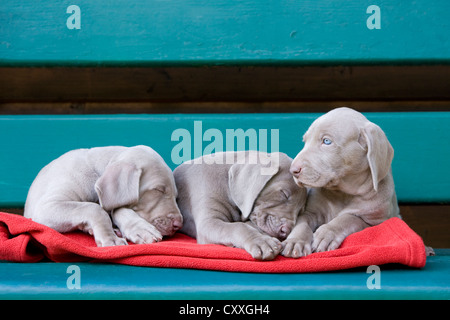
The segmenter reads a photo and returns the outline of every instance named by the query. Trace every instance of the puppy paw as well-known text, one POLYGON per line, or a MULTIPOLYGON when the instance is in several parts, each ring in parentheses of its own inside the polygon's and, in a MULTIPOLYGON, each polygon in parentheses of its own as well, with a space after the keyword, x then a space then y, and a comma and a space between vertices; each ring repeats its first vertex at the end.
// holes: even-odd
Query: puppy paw
POLYGON ((118 246, 121 245, 128 245, 127 241, 123 238, 121 238, 115 235, 115 234, 108 235, 110 236, 95 237, 95 241, 98 247, 118 246))
POLYGON ((322 252, 334 250, 338 248, 341 244, 345 238, 345 235, 340 234, 325 224, 319 227, 314 233, 314 239, 312 245, 312 250, 315 252, 322 252))
POLYGON ((282 242, 282 249, 281 254, 286 257, 295 258, 306 256, 312 253, 311 240, 309 239, 307 240, 299 238, 295 238, 289 239, 289 238, 282 242))
POLYGON ((124 229, 121 229, 122 234, 130 241, 136 244, 147 244, 161 241, 163 237, 159 231, 154 226, 147 222, 143 221, 139 221, 139 222, 132 224, 124 229))
POLYGON ((435 256, 435 252, 433 248, 428 246, 425 246, 426 256, 435 256))
POLYGON ((253 258, 260 260, 273 260, 280 252, 282 247, 281 243, 278 239, 268 236, 263 235, 263 236, 257 238, 250 241, 244 248, 247 252, 251 254, 253 258))

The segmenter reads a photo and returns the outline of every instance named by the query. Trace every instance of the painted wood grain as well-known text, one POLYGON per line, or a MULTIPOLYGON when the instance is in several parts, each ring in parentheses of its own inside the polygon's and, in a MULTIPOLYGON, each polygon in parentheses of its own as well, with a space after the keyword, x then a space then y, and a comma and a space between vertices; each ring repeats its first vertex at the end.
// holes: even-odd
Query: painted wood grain
MULTIPOLYGON (((268 151, 273 151, 271 133, 278 130, 279 142, 278 149, 293 157, 300 151, 303 146, 301 137, 312 122, 319 114, 303 114, 299 113, 279 114, 214 114, 132 115, 96 115, 0 116, 0 205, 6 207, 20 206, 24 203, 29 186, 41 168, 63 153, 72 149, 98 146, 115 145, 129 146, 143 144, 153 147, 165 160, 172 169, 176 167, 178 158, 173 156, 174 149, 185 139, 173 137, 174 132, 181 129, 189 135, 191 157, 195 157, 198 149, 202 153, 211 142, 203 139, 204 132, 209 129, 216 129, 221 133, 225 149, 228 130, 254 130, 259 140, 263 138, 260 134, 260 129, 266 129, 268 151), (195 121, 200 122, 200 134, 195 134, 195 121)), ((425 202, 429 203, 450 202, 450 168, 447 163, 450 158, 450 150, 447 143, 450 139, 450 112, 401 112, 399 113, 367 113, 368 118, 379 125, 386 133, 395 150, 393 170, 397 193, 399 200, 405 202, 425 202)), ((250 146, 247 139, 245 149, 250 146)))
POLYGON ((116 65, 247 65, 364 64, 395 64, 450 63, 450 21, 448 17, 450 2, 446 0, 426 1, 365 0, 295 1, 251 0, 240 1, 218 0, 162 0, 144 1, 114 0, 102 1, 80 0, 66 1, 46 0, 2 0, 0 4, 0 65, 6 66, 55 65, 83 66, 116 65), (79 11, 69 9, 75 4, 79 11), (378 11, 371 10, 373 5, 377 5, 378 11))
POLYGON ((69 67, 29 68, 6 67, 0 69, 0 103, 13 101, 30 102, 83 102, 87 101, 98 102, 170 102, 215 101, 258 101, 262 102, 285 101, 390 101, 426 101, 450 101, 450 65, 427 65, 425 66, 335 66, 323 67, 319 66, 285 67, 250 66, 234 67, 227 66, 203 67, 138 68, 120 67, 73 68, 69 67))

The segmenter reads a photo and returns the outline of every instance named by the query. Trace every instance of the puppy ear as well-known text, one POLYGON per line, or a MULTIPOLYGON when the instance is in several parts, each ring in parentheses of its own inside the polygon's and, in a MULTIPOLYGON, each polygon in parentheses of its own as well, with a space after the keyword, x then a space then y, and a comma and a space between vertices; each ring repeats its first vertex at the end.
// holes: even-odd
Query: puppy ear
POLYGON ((386 177, 389 172, 394 154, 394 151, 385 134, 379 126, 371 122, 368 122, 361 131, 362 138, 367 145, 367 157, 372 177, 374 190, 378 191, 378 184, 382 179, 386 177))
POLYGON ((228 173, 228 181, 231 197, 241 211, 243 219, 247 219, 252 211, 254 203, 260 193, 268 182, 279 170, 279 160, 277 156, 272 156, 259 153, 259 157, 258 161, 247 161, 256 159, 256 153, 250 153, 250 157, 246 156, 246 160, 244 164, 237 163, 231 166, 228 173))
POLYGON ((100 204, 106 211, 132 204, 137 202, 139 198, 139 189, 140 177, 142 170, 137 168, 135 165, 126 162, 118 161, 108 165, 102 175, 95 184, 95 190, 99 198, 100 204))

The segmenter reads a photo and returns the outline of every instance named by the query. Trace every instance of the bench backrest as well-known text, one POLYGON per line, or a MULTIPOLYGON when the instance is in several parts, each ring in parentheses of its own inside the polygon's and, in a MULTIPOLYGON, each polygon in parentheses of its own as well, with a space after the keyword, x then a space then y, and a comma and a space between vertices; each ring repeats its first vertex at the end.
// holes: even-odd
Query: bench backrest
MULTIPOLYGON (((284 1, 280 3, 267 0, 230 1, 220 0, 125 1, 121 0, 97 1, 81 0, 65 3, 45 0, 1 0, 0 5, 0 192, 0 207, 23 206, 30 183, 42 167, 68 150, 95 146, 147 144, 160 153, 172 169, 180 160, 211 151, 212 138, 222 141, 222 148, 236 138, 234 149, 255 148, 252 142, 237 147, 237 140, 255 135, 258 149, 266 137, 268 152, 275 140, 279 142, 278 149, 294 157, 302 147, 302 135, 318 114, 294 113, 241 114, 81 115, 10 115, 6 114, 85 113, 224 112, 297 112, 329 110, 335 101, 368 111, 417 110, 449 110, 450 43, 448 39, 450 2, 446 0, 405 2, 381 0, 374 4, 357 1, 284 1), (182 157, 176 152, 188 144, 188 135, 191 150, 182 157), (211 101, 233 103, 205 107, 211 101)), ((395 150, 393 170, 399 200, 403 202, 450 202, 450 183, 449 112, 410 112, 402 113, 367 113, 368 118, 383 127, 395 150)))
MULTIPOLYGON (((71 149, 113 145, 131 146, 141 144, 149 145, 159 152, 173 170, 181 161, 206 153, 228 149, 237 150, 257 148, 261 150, 285 152, 293 158, 303 147, 302 136, 312 122, 319 114, 289 114, 202 114, 182 115, 178 114, 162 115, 82 115, 0 116, 0 206, 6 207, 23 206, 29 186, 41 168, 54 159, 71 149)), ((450 112, 409 112, 407 113, 366 113, 368 119, 378 124, 386 133, 395 151, 393 163, 393 171, 399 202, 450 202, 450 149, 448 145, 450 138, 450 112)))
POLYGON ((188 65, 235 65, 274 64, 278 65, 347 64, 449 63, 450 46, 448 39, 450 2, 446 0, 425 1, 379 1, 373 2, 349 1, 284 1, 280 3, 269 0, 253 0, 241 1, 215 0, 128 1, 122 0, 94 1, 80 0, 69 2, 42 0, 2 0, 0 4, 1 24, 0 65, 21 66, 52 65, 91 66, 120 65, 125 66, 188 65))

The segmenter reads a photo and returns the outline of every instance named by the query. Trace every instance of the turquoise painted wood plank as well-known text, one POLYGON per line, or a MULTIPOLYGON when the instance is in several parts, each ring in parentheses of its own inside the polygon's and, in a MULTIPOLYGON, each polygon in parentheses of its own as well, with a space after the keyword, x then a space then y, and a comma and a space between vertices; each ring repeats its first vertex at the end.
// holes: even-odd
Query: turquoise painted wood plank
POLYGON ((431 2, 426 0, 406 1, 384 0, 341 0, 319 1, 302 0, 290 1, 256 0, 233 1, 229 0, 152 0, 148 1, 110 0, 96 1, 86 0, 64 1, 48 0, 1 0, 0 5, 0 66, 59 65, 79 66, 88 65, 210 65, 275 64, 301 65, 310 64, 407 64, 450 63, 450 20, 448 16, 450 5, 449 0, 436 0, 431 2), (371 8, 371 4, 379 7, 379 19, 371 8), (78 5, 79 15, 77 11, 67 10, 70 5, 78 5), (367 25, 375 26, 379 23, 380 29, 369 29, 367 25))
POLYGON ((371 290, 367 289, 367 280, 370 275, 366 273, 366 268, 359 268, 344 272, 293 274, 271 274, 239 273, 163 268, 148 268, 114 265, 75 263, 80 269, 80 289, 67 289, 67 279, 71 274, 66 272, 71 263, 43 263, 23 264, 0 262, 0 299, 159 299, 163 300, 178 299, 242 299, 246 300, 257 299, 432 299, 450 299, 449 280, 450 257, 447 250, 437 250, 437 256, 427 257, 427 265, 422 270, 398 267, 381 266, 381 290, 371 290))
MULTIPOLYGON (((214 143, 221 142, 223 150, 232 150, 255 149, 274 151, 278 145, 278 149, 293 157, 303 148, 302 136, 309 126, 320 114, 183 114, 161 115, 96 115, 0 116, 0 200, 0 207, 23 206, 30 185, 41 168, 54 159, 71 149, 113 145, 133 146, 139 144, 149 145, 159 152, 173 170, 181 161, 218 150, 213 150, 214 143), (250 144, 244 133, 255 136, 256 147, 250 144), (239 139, 247 141, 241 146, 237 145, 239 139), (263 143, 267 137, 266 149, 263 143)), ((395 150, 393 170, 398 198, 403 202, 450 202, 450 148, 447 143, 450 139, 450 112, 408 112, 404 113, 366 113, 368 118, 381 126, 386 133, 395 150)))

